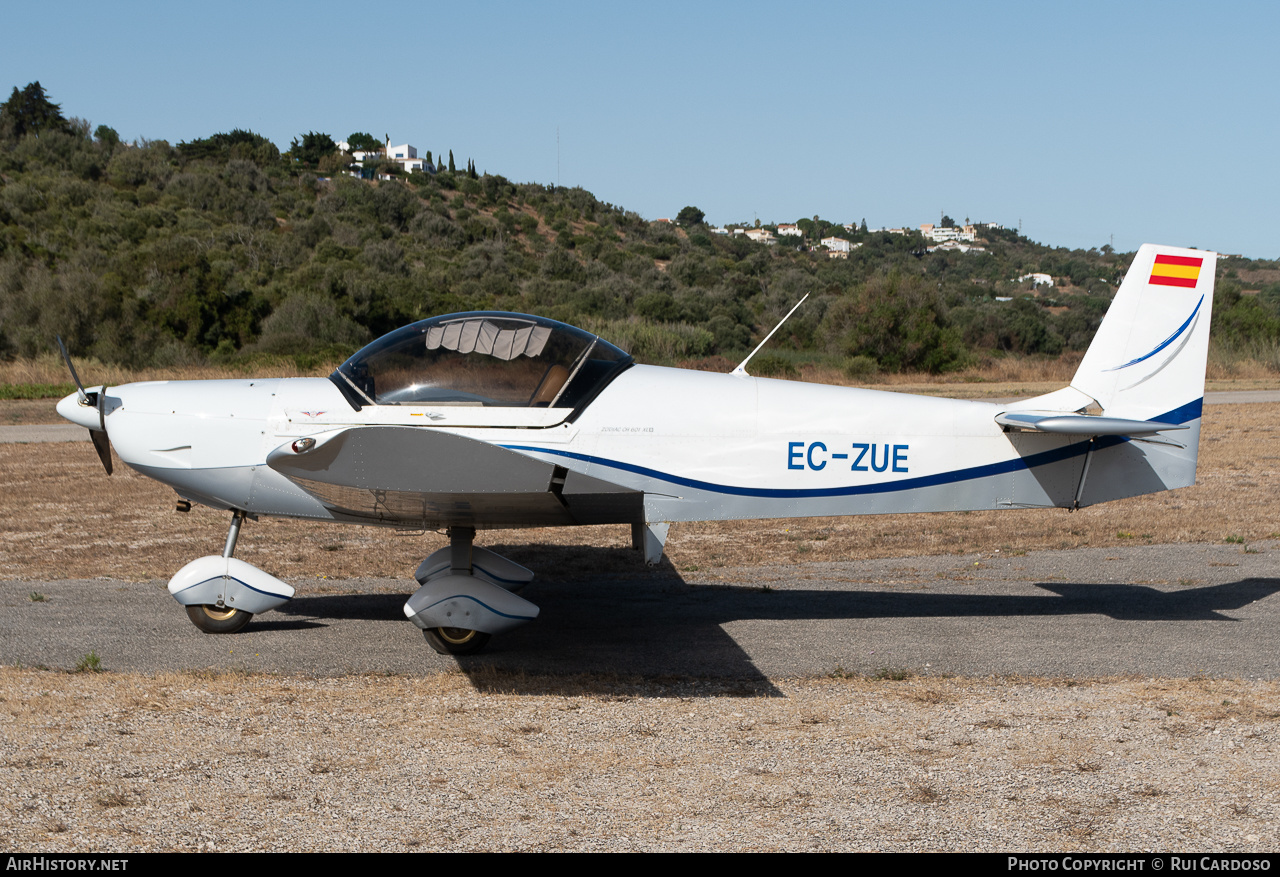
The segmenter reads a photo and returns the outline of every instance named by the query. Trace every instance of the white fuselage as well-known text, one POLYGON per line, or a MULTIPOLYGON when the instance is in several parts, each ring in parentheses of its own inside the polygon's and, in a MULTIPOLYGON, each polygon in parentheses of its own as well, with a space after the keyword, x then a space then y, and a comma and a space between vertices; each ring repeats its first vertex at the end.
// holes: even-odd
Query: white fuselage
MULTIPOLYGON (((1064 505, 1074 500, 1089 441, 1061 436, 1005 432, 993 419, 1003 409, 993 404, 647 366, 634 366, 621 374, 574 418, 572 409, 485 407, 474 405, 369 405, 356 412, 330 380, 322 378, 139 383, 108 388, 105 422, 117 455, 134 469, 173 486, 183 497, 212 506, 278 516, 346 520, 264 463, 272 450, 300 438, 352 427, 396 425, 443 431, 501 446, 645 494, 645 519, 653 521, 778 517, 1064 505)), ((96 408, 62 413, 88 426, 98 424, 96 408)), ((404 467, 450 466, 449 459, 404 460, 404 467)), ((74 396, 59 407, 74 410, 74 396)))

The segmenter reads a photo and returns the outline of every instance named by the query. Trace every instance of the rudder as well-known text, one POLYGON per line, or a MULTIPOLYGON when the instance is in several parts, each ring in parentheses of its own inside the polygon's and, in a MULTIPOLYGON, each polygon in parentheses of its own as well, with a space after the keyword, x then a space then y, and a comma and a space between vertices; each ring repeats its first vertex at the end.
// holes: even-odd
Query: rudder
POLYGON ((1181 423, 1198 416, 1203 397, 1217 253, 1205 251, 1145 244, 1140 248, 1070 385, 1095 400, 1107 416, 1181 423))
POLYGON ((1185 425, 1186 430, 1166 431, 1148 438, 1101 437, 1094 440, 1077 500, 1081 506, 1195 484, 1217 253, 1147 244, 1140 248, 1070 386, 1095 400, 1106 416, 1185 425))

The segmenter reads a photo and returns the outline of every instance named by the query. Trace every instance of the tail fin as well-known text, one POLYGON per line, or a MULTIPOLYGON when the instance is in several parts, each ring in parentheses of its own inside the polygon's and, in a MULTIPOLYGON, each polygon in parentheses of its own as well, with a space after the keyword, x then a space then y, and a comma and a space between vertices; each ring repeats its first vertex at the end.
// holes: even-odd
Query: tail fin
POLYGON ((1139 250, 1070 385, 1095 400, 1107 416, 1181 423, 1198 416, 1203 397, 1217 253, 1145 244, 1139 250))
POLYGON ((1009 406, 996 420, 1006 426, 1079 436, 1092 436, 1073 504, 1080 506, 1191 485, 1195 478, 1217 254, 1211 252, 1145 244, 1139 250, 1069 387, 1009 406), (1079 414, 1096 405, 1103 416, 1061 416, 1079 414))

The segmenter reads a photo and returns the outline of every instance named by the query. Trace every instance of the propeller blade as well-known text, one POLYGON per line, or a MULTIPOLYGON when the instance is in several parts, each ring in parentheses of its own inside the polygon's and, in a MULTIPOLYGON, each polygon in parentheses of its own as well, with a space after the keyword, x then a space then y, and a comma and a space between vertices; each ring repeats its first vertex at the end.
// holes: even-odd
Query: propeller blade
POLYGON ((87 405, 94 404, 99 414, 99 429, 89 429, 92 442, 108 476, 113 473, 113 464, 109 439, 105 424, 106 388, 105 383, 97 393, 91 395, 87 393, 75 369, 66 347, 60 335, 55 335, 57 342, 64 360, 68 367, 78 391, 81 404, 87 405))
POLYGON ((54 335, 54 338, 58 339, 58 348, 63 354, 63 360, 72 374, 72 379, 76 383, 76 387, 81 393, 81 402, 88 406, 88 393, 84 392, 84 385, 76 372, 76 366, 72 365, 72 356, 67 351, 67 344, 64 344, 62 335, 54 335))
POLYGON ((113 465, 109 440, 106 431, 89 430, 92 442, 99 457, 104 466, 107 475, 110 476, 113 472, 113 465))

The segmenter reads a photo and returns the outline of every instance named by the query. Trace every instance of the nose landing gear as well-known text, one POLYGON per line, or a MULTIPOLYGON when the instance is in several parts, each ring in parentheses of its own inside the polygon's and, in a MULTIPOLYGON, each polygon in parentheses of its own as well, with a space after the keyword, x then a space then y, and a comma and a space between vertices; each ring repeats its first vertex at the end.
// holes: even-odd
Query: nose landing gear
POLYGON ((194 625, 203 632, 213 634, 235 633, 243 629, 255 615, 277 607, 293 597, 294 589, 282 581, 255 567, 232 556, 246 512, 237 509, 233 515, 223 554, 200 558, 184 566, 169 582, 168 589, 171 595, 187 609, 188 616, 194 625))

